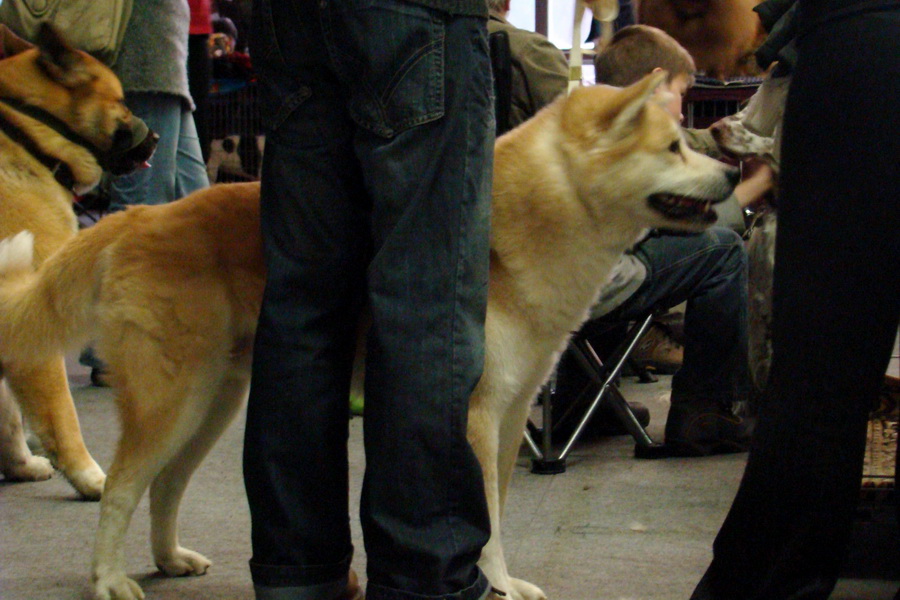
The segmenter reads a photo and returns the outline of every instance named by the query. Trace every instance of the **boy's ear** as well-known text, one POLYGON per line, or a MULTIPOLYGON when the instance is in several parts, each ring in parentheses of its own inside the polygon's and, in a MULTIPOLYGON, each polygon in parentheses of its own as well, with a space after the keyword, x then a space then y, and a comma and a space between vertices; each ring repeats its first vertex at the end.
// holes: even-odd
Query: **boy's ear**
POLYGON ((619 91, 611 111, 612 116, 608 132, 618 137, 625 137, 637 126, 648 102, 652 99, 660 85, 666 80, 668 73, 661 69, 651 73, 632 85, 619 91))

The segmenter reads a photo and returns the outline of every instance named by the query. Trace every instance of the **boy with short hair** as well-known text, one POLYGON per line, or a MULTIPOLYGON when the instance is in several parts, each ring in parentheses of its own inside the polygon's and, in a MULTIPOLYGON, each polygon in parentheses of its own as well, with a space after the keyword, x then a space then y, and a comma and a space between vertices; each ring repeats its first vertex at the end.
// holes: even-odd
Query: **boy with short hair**
MULTIPOLYGON (((665 429, 665 442, 671 456, 696 456, 747 451, 753 423, 743 416, 749 391, 747 312, 747 256, 740 236, 731 229, 744 230, 742 208, 760 199, 771 187, 773 173, 765 166, 739 185, 733 197, 716 207, 719 219, 733 229, 716 225, 697 235, 674 235, 655 231, 619 261, 591 316, 623 320, 637 319, 652 309, 666 309, 687 301, 684 329, 686 342, 681 368, 673 375, 671 405, 665 429)), ((636 24, 619 30, 608 46, 594 57, 598 83, 626 86, 655 71, 666 70, 670 74, 657 93, 675 118, 681 120, 682 98, 693 83, 695 70, 693 59, 679 43, 659 29, 636 24)), ((720 154, 708 130, 684 130, 687 143, 696 150, 715 156, 720 154)))

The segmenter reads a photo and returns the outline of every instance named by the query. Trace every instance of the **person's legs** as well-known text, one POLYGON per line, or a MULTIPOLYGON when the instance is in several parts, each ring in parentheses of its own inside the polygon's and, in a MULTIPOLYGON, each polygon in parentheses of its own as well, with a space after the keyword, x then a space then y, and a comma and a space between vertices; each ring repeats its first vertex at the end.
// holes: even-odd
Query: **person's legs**
POLYGON ((695 396, 728 404, 745 399, 748 389, 747 352, 747 259, 741 238, 729 228, 713 227, 703 232, 692 235, 662 235, 649 238, 638 246, 634 253, 647 265, 647 277, 639 289, 608 317, 634 320, 653 308, 667 309, 686 301, 684 330, 685 342, 685 361, 672 382, 673 396, 695 396))
POLYGON ((741 238, 729 228, 713 227, 703 233, 690 235, 665 234, 647 239, 636 248, 635 254, 647 267, 647 277, 639 289, 607 318, 614 319, 637 319, 651 309, 666 309, 686 301, 684 332, 685 340, 683 364, 672 380, 671 408, 666 422, 666 444, 669 452, 676 455, 700 455, 747 450, 751 429, 750 421, 735 415, 735 409, 746 401, 749 386, 747 312, 747 258, 741 238))
POLYGON ((900 284, 895 265, 900 264, 900 239, 896 231, 900 210, 896 196, 900 181, 896 161, 900 148, 895 128, 872 125, 872 115, 891 114, 900 86, 900 50, 895 33, 900 25, 900 11, 893 10, 830 21, 803 37, 785 116, 782 175, 774 285, 773 362, 766 398, 762 404, 746 470, 736 498, 714 544, 714 560, 692 596, 693 600, 797 600, 826 599, 832 591, 847 550, 854 509, 859 496, 867 419, 884 375, 900 316, 900 284), (838 106, 821 101, 825 98, 842 98, 838 106))
POLYGON ((181 112, 180 127, 176 152, 176 165, 175 190, 176 198, 181 198, 195 191, 209 186, 208 174, 203 160, 199 138, 192 112, 184 108, 181 112))
POLYGON ((367 260, 369 297, 373 316, 368 355, 365 426, 367 469, 361 510, 369 571, 368 598, 430 597, 472 599, 482 597, 488 584, 475 565, 489 530, 479 466, 465 438, 468 396, 480 376, 487 277, 492 108, 484 22, 477 19, 448 19, 440 13, 405 3, 381 2, 368 11, 308 1, 293 7, 259 0, 255 7, 254 54, 260 70, 268 137, 263 169, 262 208, 268 279, 257 335, 244 456, 245 479, 253 524, 252 574, 259 598, 333 598, 342 590, 351 558, 347 494, 347 430, 349 382, 357 314, 366 291, 367 260), (394 31, 392 36, 371 36, 371 31, 394 31))

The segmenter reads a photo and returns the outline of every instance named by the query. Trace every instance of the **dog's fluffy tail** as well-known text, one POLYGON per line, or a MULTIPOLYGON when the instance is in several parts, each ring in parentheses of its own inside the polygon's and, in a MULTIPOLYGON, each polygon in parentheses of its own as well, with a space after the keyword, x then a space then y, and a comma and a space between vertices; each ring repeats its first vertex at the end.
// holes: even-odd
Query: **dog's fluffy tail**
POLYGON ((58 354, 90 339, 96 319, 94 313, 94 301, 98 288, 98 271, 100 267, 100 253, 95 250, 91 255, 89 245, 84 243, 84 232, 66 244, 44 262, 37 271, 33 267, 34 237, 26 231, 0 242, 0 361, 30 363, 58 354))

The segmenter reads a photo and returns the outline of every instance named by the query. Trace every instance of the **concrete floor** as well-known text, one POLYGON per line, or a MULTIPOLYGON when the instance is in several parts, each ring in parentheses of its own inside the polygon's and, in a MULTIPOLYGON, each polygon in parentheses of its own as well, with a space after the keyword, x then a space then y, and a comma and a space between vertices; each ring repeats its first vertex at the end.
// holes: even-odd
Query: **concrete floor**
MULTIPOLYGON (((515 472, 504 521, 504 540, 511 574, 541 586, 552 600, 686 600, 711 558, 711 543, 729 507, 745 465, 745 455, 690 459, 640 460, 633 458, 633 444, 628 436, 595 439, 579 444, 570 458, 567 473, 552 476, 531 474, 528 456, 524 453, 515 472)), ((240 461, 243 415, 223 437, 193 479, 183 503, 180 522, 182 544, 205 554, 215 562, 205 577, 171 579, 159 576, 149 556, 147 498, 137 508, 124 551, 129 575, 138 579, 150 599, 185 599, 252 600, 247 562, 250 555, 248 511, 242 485, 240 461)), ((0 600, 65 600, 90 598, 89 571, 91 546, 98 515, 98 504, 80 501, 64 480, 59 476, 42 483, 0 483, 0 600)), ((90 387, 86 371, 73 364, 70 375, 86 441, 98 462, 106 468, 110 462, 118 431, 110 390, 90 387)), ((650 435, 661 440, 667 410, 669 377, 662 377, 657 384, 639 384, 627 378, 623 381, 625 396, 648 404, 652 417, 650 435)), ((832 598, 843 600, 891 600, 899 585, 877 574, 842 580, 832 598)), ((362 418, 351 420, 351 494, 355 512, 364 461, 361 449, 362 418)), ((364 580, 365 558, 357 514, 351 515, 356 553, 354 567, 364 580)), ((877 553, 877 548, 863 549, 863 553, 877 553)))

